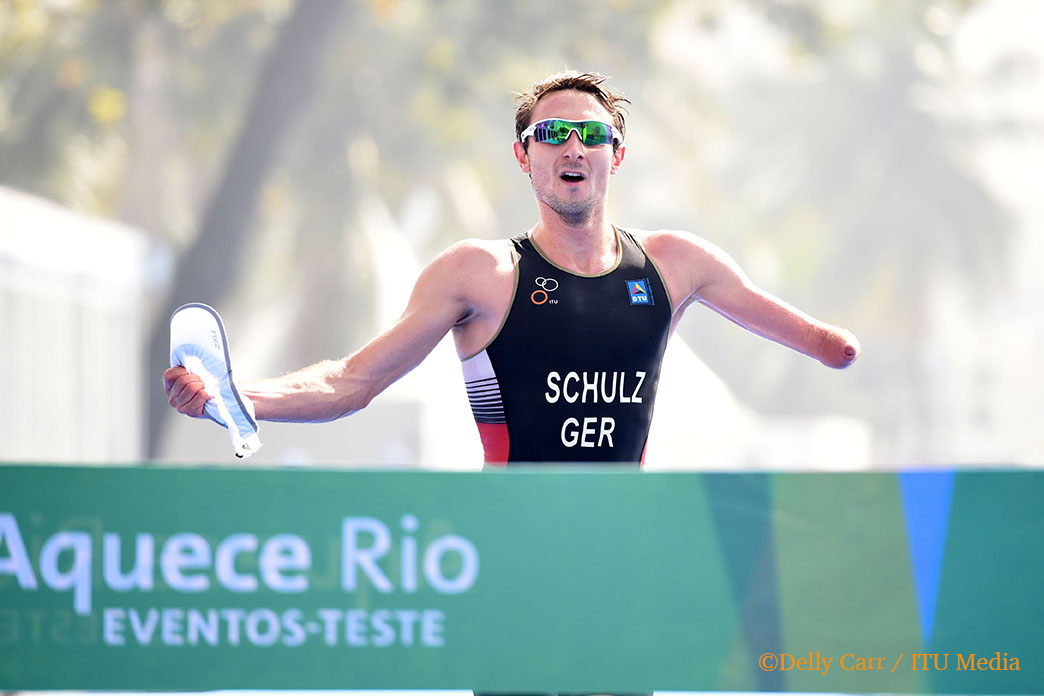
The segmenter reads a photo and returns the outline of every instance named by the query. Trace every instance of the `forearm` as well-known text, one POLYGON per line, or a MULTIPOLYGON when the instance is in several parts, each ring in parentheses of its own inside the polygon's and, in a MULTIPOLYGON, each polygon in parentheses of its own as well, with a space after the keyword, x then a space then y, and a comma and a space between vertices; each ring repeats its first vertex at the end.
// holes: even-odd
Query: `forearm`
POLYGON ((240 386, 241 393, 253 402, 257 420, 289 422, 327 422, 349 415, 364 408, 375 394, 368 380, 352 375, 350 360, 327 360, 287 375, 240 386))
POLYGON ((765 320, 761 326, 749 326, 752 331, 814 359, 831 368, 840 369, 846 368, 858 358, 861 349, 858 340, 851 332, 818 320, 771 296, 766 296, 766 301, 770 306, 759 316, 772 318, 765 320))
POLYGON ((723 307, 710 305, 717 311, 749 331, 787 347, 819 361, 829 367, 840 369, 848 367, 858 358, 861 351, 859 342, 851 332, 818 320, 775 297, 754 288, 747 288, 743 295, 744 301, 726 311, 723 307))

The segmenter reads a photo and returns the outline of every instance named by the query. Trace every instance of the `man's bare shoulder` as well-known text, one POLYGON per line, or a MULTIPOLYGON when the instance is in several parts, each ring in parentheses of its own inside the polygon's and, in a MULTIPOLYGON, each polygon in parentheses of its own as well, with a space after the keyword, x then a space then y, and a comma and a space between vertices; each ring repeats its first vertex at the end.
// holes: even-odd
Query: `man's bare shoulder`
POLYGON ((455 243, 436 256, 423 272, 419 284, 425 292, 451 302, 461 308, 461 316, 470 321, 480 317, 491 316, 501 317, 513 293, 515 261, 511 240, 466 239, 455 243))
POLYGON ((515 280, 515 258, 510 240, 465 239, 450 246, 431 262, 422 276, 424 287, 431 289, 431 295, 440 296, 458 309, 454 330, 454 335, 458 353, 461 357, 472 355, 488 343, 501 325, 512 300, 515 280))
POLYGON ((433 263, 448 268, 457 268, 471 272, 481 272, 497 274, 511 271, 514 264, 511 241, 507 239, 490 240, 473 238, 469 238, 456 242, 437 256, 433 263))
POLYGON ((681 230, 642 230, 627 228, 638 242, 654 259, 658 263, 681 259, 690 259, 694 256, 701 256, 706 255, 715 256, 721 253, 720 249, 712 243, 693 233, 681 230))

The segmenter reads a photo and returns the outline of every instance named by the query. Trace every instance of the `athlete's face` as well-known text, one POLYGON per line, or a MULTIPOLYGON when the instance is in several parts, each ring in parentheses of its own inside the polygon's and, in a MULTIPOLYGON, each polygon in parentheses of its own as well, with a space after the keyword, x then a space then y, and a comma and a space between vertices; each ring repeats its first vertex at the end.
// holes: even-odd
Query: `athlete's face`
MULTIPOLYGON (((594 212, 604 206, 607 197, 609 177, 619 169, 626 148, 621 144, 614 153, 612 144, 584 146, 578 132, 573 130, 565 144, 536 143, 530 137, 527 148, 517 141, 514 146, 515 155, 522 170, 530 175, 538 204, 551 210, 568 224, 579 225, 586 223, 594 212)), ((611 116, 592 94, 573 90, 559 90, 543 96, 533 110, 530 124, 549 118, 559 118, 578 121, 595 120, 612 124, 611 116)))

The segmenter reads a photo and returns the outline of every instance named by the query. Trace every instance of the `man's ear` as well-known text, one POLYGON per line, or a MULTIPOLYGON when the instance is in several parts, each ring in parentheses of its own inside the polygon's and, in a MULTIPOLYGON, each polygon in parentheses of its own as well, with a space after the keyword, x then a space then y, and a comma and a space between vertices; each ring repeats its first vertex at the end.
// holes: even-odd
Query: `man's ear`
POLYGON ((528 159, 528 155, 522 143, 516 141, 513 145, 514 153, 517 161, 522 171, 526 173, 530 173, 530 164, 528 159))
POLYGON ((621 165, 624 158, 626 146, 620 145, 614 153, 613 156, 613 160, 610 173, 615 174, 621 165))

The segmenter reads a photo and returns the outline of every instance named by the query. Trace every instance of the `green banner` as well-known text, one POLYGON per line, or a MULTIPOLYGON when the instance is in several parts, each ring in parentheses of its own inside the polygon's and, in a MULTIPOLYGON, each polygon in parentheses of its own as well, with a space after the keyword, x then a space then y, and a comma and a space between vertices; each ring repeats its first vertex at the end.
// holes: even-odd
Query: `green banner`
POLYGON ((658 690, 729 690, 936 693, 1040 693, 1044 685, 1044 541, 1044 471, 845 474, 723 474, 532 470, 481 473, 4 466, 0 468, 0 690, 457 689, 496 691, 632 692, 658 690))

